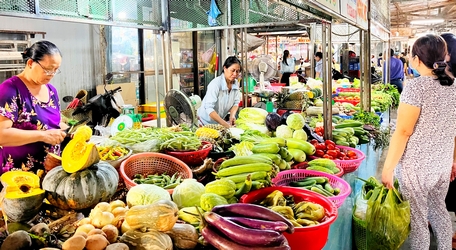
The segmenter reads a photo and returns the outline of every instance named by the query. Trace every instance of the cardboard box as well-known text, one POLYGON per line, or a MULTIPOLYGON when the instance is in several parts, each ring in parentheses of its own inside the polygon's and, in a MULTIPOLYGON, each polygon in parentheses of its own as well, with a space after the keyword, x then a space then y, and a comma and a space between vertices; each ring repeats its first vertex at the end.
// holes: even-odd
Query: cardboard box
MULTIPOLYGON (((124 102, 124 104, 132 104, 135 108, 138 104, 138 100, 136 94, 136 88, 135 83, 121 83, 117 84, 110 84, 106 86, 106 90, 111 90, 116 88, 120 86, 122 90, 120 94, 124 102)), ((105 93, 103 85, 97 85, 96 90, 97 94, 101 94, 105 93)), ((117 103, 121 106, 123 104, 119 103, 117 103)))

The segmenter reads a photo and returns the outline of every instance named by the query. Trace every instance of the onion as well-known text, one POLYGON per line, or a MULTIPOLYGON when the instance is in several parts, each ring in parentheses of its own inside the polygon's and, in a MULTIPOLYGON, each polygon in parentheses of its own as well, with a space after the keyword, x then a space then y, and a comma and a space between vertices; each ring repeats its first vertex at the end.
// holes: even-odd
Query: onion
POLYGON ((97 228, 102 228, 103 226, 111 224, 114 219, 114 215, 112 213, 108 212, 101 212, 101 214, 97 214, 96 216, 92 218, 92 225, 93 225, 97 228))

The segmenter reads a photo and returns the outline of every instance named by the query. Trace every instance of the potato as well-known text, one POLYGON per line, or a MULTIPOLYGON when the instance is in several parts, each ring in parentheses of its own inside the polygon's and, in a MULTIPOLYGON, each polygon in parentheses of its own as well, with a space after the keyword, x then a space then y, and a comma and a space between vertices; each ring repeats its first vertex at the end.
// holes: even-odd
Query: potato
POLYGON ((84 218, 80 220, 77 222, 77 225, 78 227, 85 224, 91 224, 91 218, 84 218))
POLYGON ((111 212, 114 216, 115 217, 121 216, 125 216, 125 215, 128 210, 127 208, 122 207, 118 207, 111 211, 111 212))
POLYGON ((29 235, 26 231, 20 230, 11 234, 7 237, 6 238, 1 246, 0 250, 26 250, 31 249, 32 243, 31 237, 29 235))
POLYGON ((113 243, 115 244, 111 244, 107 246, 106 250, 129 250, 129 248, 126 244, 122 243, 113 243))
POLYGON ((110 204, 106 202, 101 202, 97 204, 94 209, 97 209, 103 212, 110 212, 111 210, 110 211, 111 207, 110 204))
POLYGON ((98 234, 94 234, 96 235, 92 235, 88 236, 86 243, 86 246, 85 246, 87 250, 103 250, 107 247, 109 243, 107 239, 102 235, 98 234))
POLYGON ((99 234, 105 237, 106 239, 107 237, 107 235, 100 229, 94 229, 90 231, 87 235, 89 236, 99 234))
POLYGON ((105 225, 101 230, 105 233, 107 237, 106 237, 107 239, 111 244, 116 242, 119 234, 118 228, 112 225, 105 225))
POLYGON ((96 229, 95 228, 93 225, 89 224, 85 224, 83 225, 82 225, 77 228, 75 233, 81 232, 81 231, 86 233, 87 235, 92 229, 96 229))
POLYGON ((116 208, 120 207, 125 208, 126 206, 126 205, 123 201, 119 200, 114 200, 116 201, 112 201, 110 204, 110 210, 111 212, 116 208))
POLYGON ((43 236, 45 234, 50 232, 50 230, 47 224, 45 223, 39 223, 35 225, 30 229, 30 233, 31 233, 38 236, 43 236))
POLYGON ((111 224, 114 219, 114 215, 110 212, 103 212, 100 214, 95 215, 97 216, 92 217, 92 225, 93 225, 97 228, 102 228, 103 226, 111 224))
POLYGON ((62 250, 83 250, 86 244, 86 239, 81 235, 74 235, 65 241, 62 246, 62 250))
POLYGON ((72 236, 78 235, 83 236, 86 240, 88 236, 88 234, 86 232, 80 231, 78 232, 77 232, 72 236))

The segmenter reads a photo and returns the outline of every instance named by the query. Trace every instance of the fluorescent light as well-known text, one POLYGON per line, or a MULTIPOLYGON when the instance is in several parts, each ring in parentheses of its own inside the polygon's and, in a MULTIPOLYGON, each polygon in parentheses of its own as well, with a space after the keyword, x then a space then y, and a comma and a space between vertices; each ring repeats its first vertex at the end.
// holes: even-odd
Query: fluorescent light
POLYGON ((424 19, 422 20, 413 20, 409 23, 411 24, 416 25, 423 25, 443 23, 444 21, 444 19, 424 19))

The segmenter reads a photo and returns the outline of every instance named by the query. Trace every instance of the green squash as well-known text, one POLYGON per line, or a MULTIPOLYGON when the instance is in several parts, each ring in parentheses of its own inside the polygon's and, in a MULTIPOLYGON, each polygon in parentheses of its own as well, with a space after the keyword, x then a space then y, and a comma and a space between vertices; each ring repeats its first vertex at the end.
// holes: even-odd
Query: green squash
POLYGON ((119 178, 119 176, 115 168, 106 162, 101 161, 88 168, 71 174, 64 171, 64 169, 60 166, 53 169, 47 173, 42 183, 42 187, 46 192, 46 199, 54 206, 64 210, 79 210, 95 206, 98 202, 108 201, 113 196, 117 189, 119 178))

